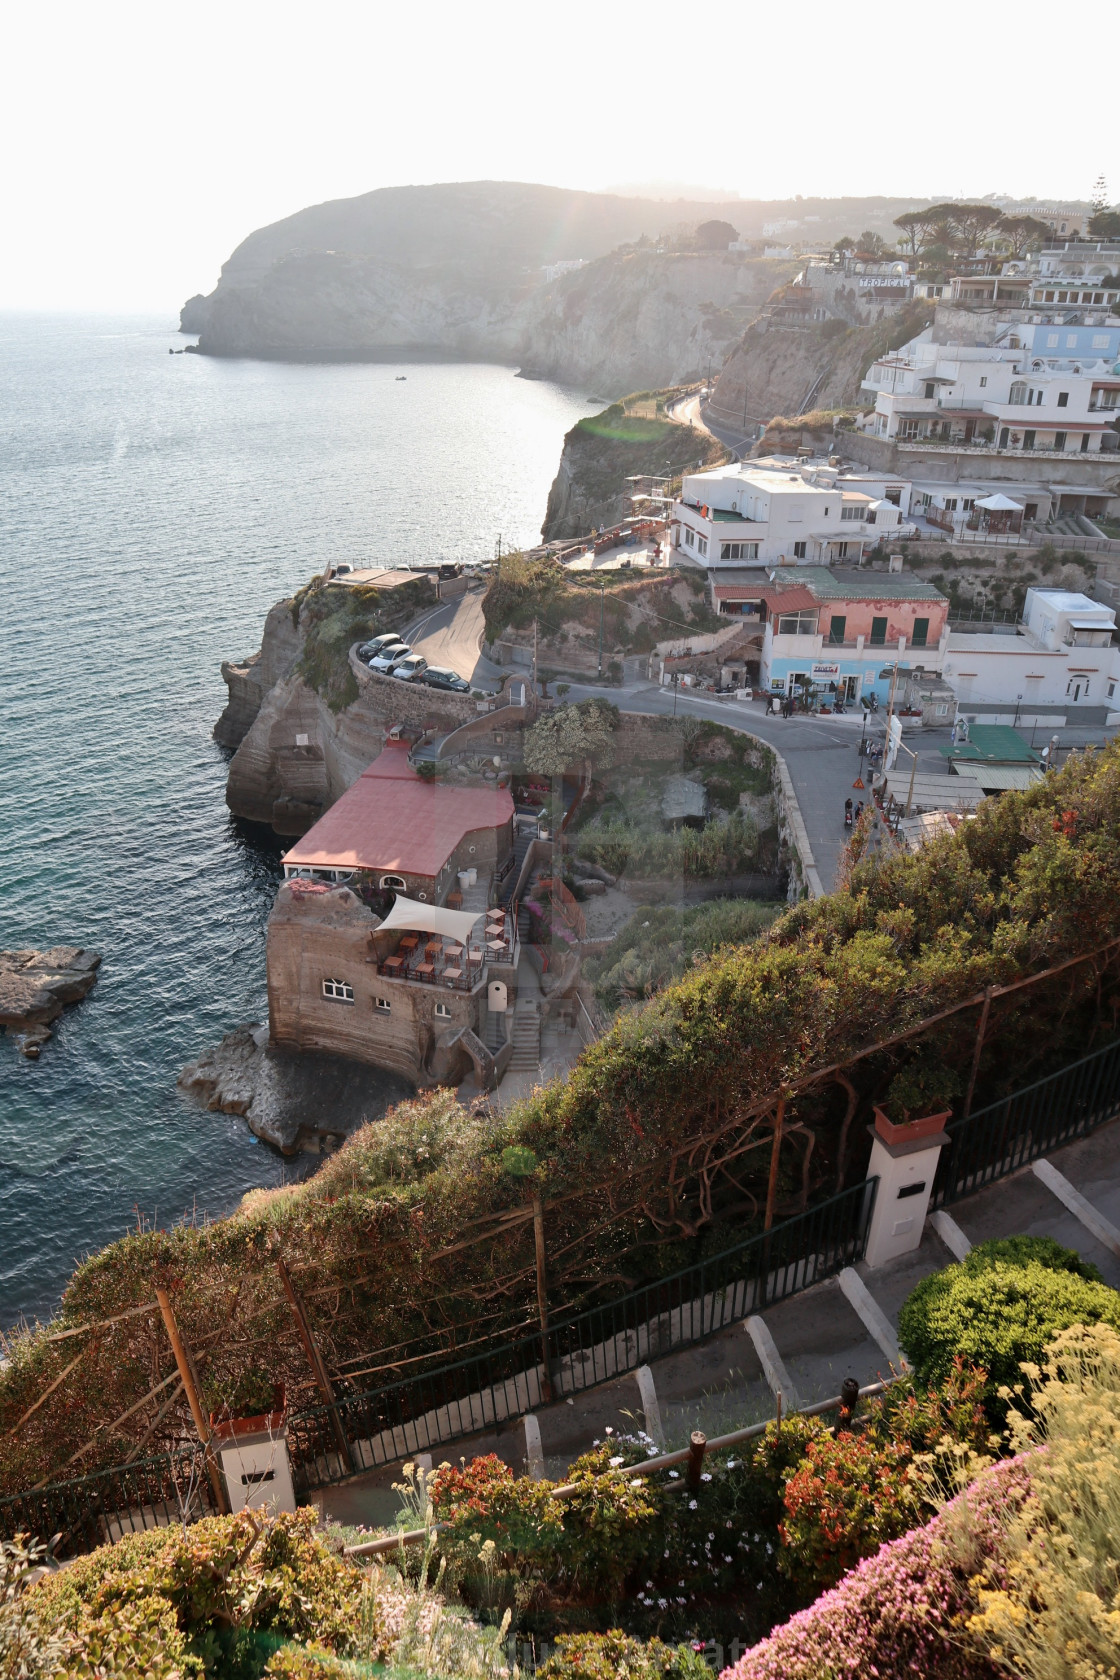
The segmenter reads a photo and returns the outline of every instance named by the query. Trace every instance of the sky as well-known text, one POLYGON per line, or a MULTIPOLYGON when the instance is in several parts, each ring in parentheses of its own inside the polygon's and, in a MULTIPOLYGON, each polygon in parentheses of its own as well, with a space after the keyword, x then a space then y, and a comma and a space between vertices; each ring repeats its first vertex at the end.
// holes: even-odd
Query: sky
POLYGON ((312 203, 403 183, 508 178, 588 189, 649 179, 711 184, 751 198, 861 194, 1086 198, 1101 171, 1120 200, 1120 131, 1109 81, 1120 43, 1120 13, 1098 8, 1069 60, 1049 60, 1041 15, 991 0, 940 11, 869 0, 845 9, 831 0, 803 0, 794 8, 749 0, 712 0, 702 9, 648 0, 571 0, 565 5, 479 0, 472 5, 234 0, 170 6, 163 0, 26 0, 6 12, 0 127, 0 308, 170 309, 215 283, 222 261, 249 231, 312 203))

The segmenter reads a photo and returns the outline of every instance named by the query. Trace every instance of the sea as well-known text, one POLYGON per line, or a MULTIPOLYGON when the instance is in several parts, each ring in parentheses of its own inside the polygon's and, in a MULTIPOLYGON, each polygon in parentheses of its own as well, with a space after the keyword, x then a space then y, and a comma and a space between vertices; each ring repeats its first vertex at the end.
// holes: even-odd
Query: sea
POLYGON ((175 1089, 178 1070, 239 1023, 265 1018, 264 929, 279 873, 279 843, 231 818, 223 800, 228 759, 210 734, 226 698, 219 662, 255 651, 267 610, 334 558, 386 564, 479 560, 538 538, 565 431, 599 405, 587 394, 517 377, 514 368, 470 363, 289 363, 168 354, 185 346, 173 317, 7 314, 0 323, 0 950, 76 943, 104 954, 98 982, 87 999, 65 1013, 36 1063, 0 1033, 0 1327, 53 1314, 75 1264, 132 1228, 225 1216, 249 1188, 280 1186, 313 1170, 307 1158, 288 1162, 252 1136, 243 1120, 210 1112, 175 1089))

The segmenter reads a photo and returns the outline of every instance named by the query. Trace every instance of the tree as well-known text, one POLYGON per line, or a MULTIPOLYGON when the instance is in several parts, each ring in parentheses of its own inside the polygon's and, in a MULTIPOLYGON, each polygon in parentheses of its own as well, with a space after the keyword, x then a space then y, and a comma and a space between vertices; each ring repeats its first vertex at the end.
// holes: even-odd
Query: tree
POLYGON ((530 772, 551 777, 553 790, 553 842, 558 844, 563 813, 562 784, 564 772, 581 771, 587 766, 604 767, 614 762, 614 733, 618 714, 615 708, 599 699, 561 707, 540 717, 525 734, 523 761, 530 772))
POLYGON ((858 250, 862 253, 876 257, 883 255, 887 249, 885 242, 878 234, 870 230, 865 230, 859 235, 858 244, 858 250))
POLYGON ((993 231, 1007 246, 1007 255, 1013 259, 1020 259, 1028 249, 1036 247, 1051 234, 1047 224, 1029 215, 1005 216, 996 223, 993 231))
POLYGON ((920 211, 907 212, 895 219, 894 225, 902 231, 904 238, 898 242, 907 248, 911 255, 917 256, 924 234, 926 225, 924 212, 920 211))
POLYGON ((998 207, 990 204, 953 204, 945 207, 950 213, 948 218, 959 236, 960 245, 966 255, 972 255, 980 245, 983 238, 1002 218, 1002 213, 998 207))
POLYGON ((856 249, 856 241, 850 236, 844 235, 836 243, 834 249, 842 253, 856 249))
POLYGON ((699 250, 726 250, 731 242, 738 239, 738 232, 729 222, 715 219, 700 224, 696 229, 695 244, 699 250))
POLYGON ((1090 219, 1088 225, 1088 231, 1091 236, 1098 239, 1107 239, 1120 238, 1120 209, 1098 211, 1090 219))

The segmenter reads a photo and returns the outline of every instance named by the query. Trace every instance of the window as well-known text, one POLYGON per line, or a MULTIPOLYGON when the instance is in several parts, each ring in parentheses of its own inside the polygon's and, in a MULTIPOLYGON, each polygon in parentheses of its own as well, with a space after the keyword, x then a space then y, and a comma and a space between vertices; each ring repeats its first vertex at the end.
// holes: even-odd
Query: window
POLYGON ((877 646, 885 646, 887 631, 887 617, 873 617, 870 638, 870 645, 877 646))
POLYGON ((1098 334, 1093 336, 1092 341, 1092 348, 1097 349, 1103 349, 1107 350, 1109 346, 1109 334, 1098 334))
POLYGON ((402 876, 394 874, 388 874, 381 876, 379 885, 381 889, 398 890, 404 890, 406 886, 405 880, 402 876))
POLYGON ((980 388, 985 388, 988 382, 987 376, 982 376, 979 381, 980 388))
POLYGON ((706 557, 708 550, 708 541, 706 537, 702 535, 698 535, 696 544, 698 552, 701 556, 706 557))
MULTIPOLYGON (((1048 348, 1054 348, 1058 347, 1059 341, 1059 333, 1052 333, 1047 336, 1047 344, 1048 348)), ((1053 294, 1047 294, 1048 301, 1053 301, 1053 294)))
POLYGON ((929 618, 915 618, 911 638, 911 646, 917 648, 923 648, 927 646, 927 642, 929 627, 929 618))
POLYGON ((794 542, 793 549, 794 557, 798 559, 802 559, 806 558, 807 550, 807 544, 805 540, 794 542))
POLYGON ((1066 343, 1067 348, 1076 349, 1077 343, 1077 334, 1072 333, 1067 334, 1066 343))
POLYGON ((1083 433, 1080 446, 1081 452, 1088 452, 1090 443, 1090 433, 1083 433))
POLYGON ((1069 677, 1067 685, 1067 695, 1075 700, 1089 695, 1089 677, 1080 673, 1075 673, 1069 677))
POLYGON ((1066 449, 1067 435, 1066 431, 1056 431, 1054 439, 1054 449, 1060 451, 1066 449))
POLYGON ((725 561, 740 560, 753 560, 758 558, 759 543, 755 542, 730 541, 720 543, 720 558, 725 561))
POLYGON ((450 1019, 452 1012, 450 1006, 444 1003, 440 1002, 435 1004, 434 1014, 437 1019, 450 1019))
POLYGON ((814 634, 817 627, 817 609, 811 609, 793 613, 779 614, 776 631, 779 635, 792 634, 814 634))
POLYGON ((382 997, 376 997, 374 1001, 374 1007, 376 1011, 387 1013, 391 1012, 391 1001, 382 997))
POLYGON ((934 710, 935 716, 942 717, 947 715, 948 711, 948 702, 941 701, 936 703, 934 710))
POLYGON ((354 1003, 354 989, 348 982, 332 978, 325 978, 322 982, 322 994, 325 999, 349 1003, 354 1003))
POLYGON ((962 511, 969 512, 975 507, 975 498, 971 497, 964 497, 961 502, 962 511))
POLYGON ((954 512, 957 508, 959 500, 955 497, 947 497, 943 504, 946 511, 954 512))
POLYGON ((924 395, 927 400, 935 398, 935 386, 933 382, 926 382, 924 389, 924 395))
POLYGON ((1035 447, 1036 433, 1034 430, 1028 430, 1024 433, 1023 446, 1024 450, 1031 450, 1035 447))
POLYGON ((837 645, 844 643, 846 628, 846 616, 834 614, 831 619, 828 641, 832 644, 837 645))
POLYGON ((841 507, 841 521, 858 521, 862 519, 864 515, 864 510, 862 504, 851 504, 841 507))
POLYGON ((1044 393, 1040 388, 1035 394, 1035 406, 1041 406, 1043 401, 1044 393))
POLYGON ((1068 392, 1059 392, 1057 396, 1057 405, 1059 408, 1068 406, 1068 392))
POLYGON ((1114 697, 1116 689, 1116 685, 1115 681, 1110 681, 1107 690, 1107 696, 1110 700, 1114 697))
POLYGON ((1033 521, 1037 519, 1038 511, 1038 504, 1028 502, 1025 506, 1024 514, 1027 521, 1033 521))
POLYGON ((684 542, 686 546, 692 547, 695 546, 695 533, 691 527, 684 525, 683 530, 684 542))
POLYGON ((1011 385, 1009 400, 1011 405, 1023 405, 1029 401, 1029 393, 1024 382, 1018 381, 1011 385))

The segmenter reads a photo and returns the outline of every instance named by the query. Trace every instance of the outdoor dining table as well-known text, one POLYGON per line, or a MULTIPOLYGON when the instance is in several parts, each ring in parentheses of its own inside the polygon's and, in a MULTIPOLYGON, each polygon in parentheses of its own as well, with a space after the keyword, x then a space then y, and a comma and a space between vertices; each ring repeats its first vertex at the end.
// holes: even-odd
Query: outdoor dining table
POLYGON ((427 942, 425 949, 426 955, 433 957, 442 953, 442 945, 441 940, 435 939, 427 942))
POLYGON ((395 971, 399 969, 403 966, 404 960, 402 957, 396 955, 386 958, 381 965, 382 969, 395 971))
POLYGON ((468 954, 470 963, 480 963, 483 956, 483 951, 481 947, 472 947, 468 954))
POLYGON ((487 943, 489 949, 493 951, 502 951, 505 947, 504 941, 498 940, 489 940, 487 943))
POLYGON ((434 974, 434 965, 429 962, 424 962, 417 965, 415 972, 418 976, 425 979, 434 974))
POLYGON ((400 942, 401 948, 407 950, 413 950, 417 948, 419 943, 418 935, 410 934, 403 937, 400 942))
POLYGON ((447 967, 443 972, 443 979, 450 981, 456 981, 462 978, 462 970, 457 967, 447 967))

